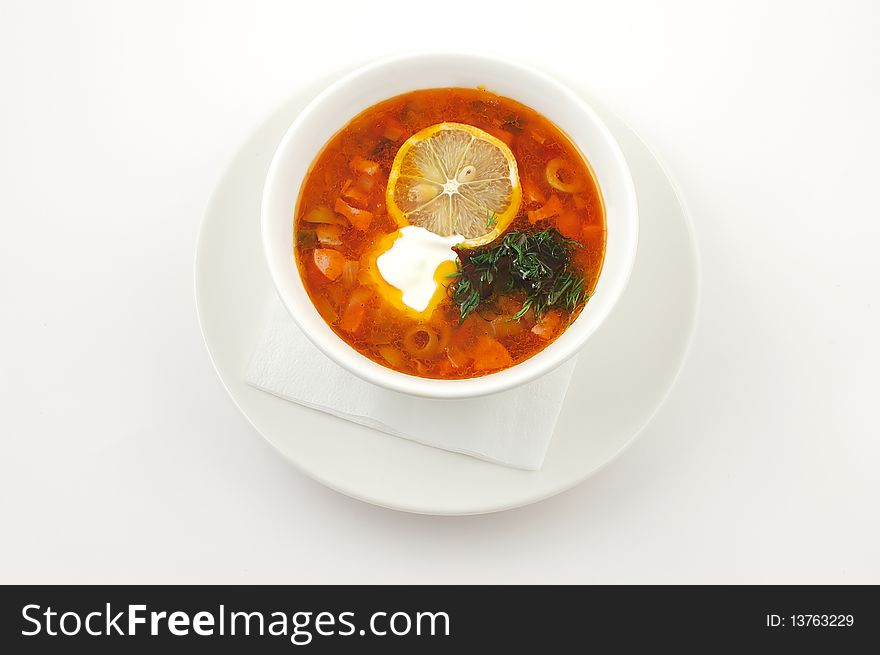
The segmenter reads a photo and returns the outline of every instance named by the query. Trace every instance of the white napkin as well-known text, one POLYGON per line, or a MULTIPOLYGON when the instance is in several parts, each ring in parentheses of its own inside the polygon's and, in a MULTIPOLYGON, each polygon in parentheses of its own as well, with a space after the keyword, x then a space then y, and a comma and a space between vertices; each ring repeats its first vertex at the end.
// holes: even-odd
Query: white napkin
POLYGON ((362 380, 334 363, 316 348, 301 331, 276 296, 261 338, 245 374, 245 381, 254 387, 280 397, 392 435, 413 440, 426 445, 461 453, 499 464, 535 471, 541 467, 576 361, 571 360, 545 376, 526 385, 501 393, 474 399, 438 400, 420 398, 387 390, 362 380))

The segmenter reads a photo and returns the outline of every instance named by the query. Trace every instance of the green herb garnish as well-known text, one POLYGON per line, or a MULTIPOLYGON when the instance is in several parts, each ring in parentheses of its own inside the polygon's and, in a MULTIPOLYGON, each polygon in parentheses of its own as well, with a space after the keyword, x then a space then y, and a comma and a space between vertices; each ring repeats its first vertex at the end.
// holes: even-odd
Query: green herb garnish
POLYGON ((539 319, 550 308, 574 310, 587 299, 584 278, 571 270, 571 252, 582 244, 565 237, 555 229, 550 228, 537 232, 514 231, 507 234, 498 243, 472 251, 460 251, 455 281, 450 287, 452 300, 458 305, 462 322, 480 305, 496 296, 520 291, 525 293, 526 298, 522 308, 511 318, 518 321, 531 309, 539 319))
POLYGON ((497 222, 497 214, 491 210, 487 210, 487 217, 485 225, 486 229, 490 229, 494 227, 497 222))

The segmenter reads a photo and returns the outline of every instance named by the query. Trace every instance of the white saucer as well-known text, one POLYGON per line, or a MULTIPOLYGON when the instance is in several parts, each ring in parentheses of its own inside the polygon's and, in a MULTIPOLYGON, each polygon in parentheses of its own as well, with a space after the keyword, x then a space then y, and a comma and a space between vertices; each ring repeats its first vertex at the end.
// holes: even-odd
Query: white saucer
POLYGON ((391 436, 283 400, 245 385, 242 377, 262 327, 263 312, 274 292, 260 246, 260 200, 266 170, 280 137, 308 98, 305 94, 266 121, 241 148, 217 186, 206 211, 197 247, 195 270, 196 300, 202 332, 214 365, 230 396, 259 433, 303 472, 330 487, 355 498, 394 509, 431 514, 467 514, 499 511, 536 502, 572 487, 612 460, 640 433, 665 400, 685 360, 695 325, 699 291, 699 270, 692 226, 684 205, 663 168, 635 133, 608 112, 599 112, 619 142, 632 172, 638 195, 640 222, 639 250, 629 286, 611 316, 582 351, 542 471, 532 472, 510 469, 391 436))

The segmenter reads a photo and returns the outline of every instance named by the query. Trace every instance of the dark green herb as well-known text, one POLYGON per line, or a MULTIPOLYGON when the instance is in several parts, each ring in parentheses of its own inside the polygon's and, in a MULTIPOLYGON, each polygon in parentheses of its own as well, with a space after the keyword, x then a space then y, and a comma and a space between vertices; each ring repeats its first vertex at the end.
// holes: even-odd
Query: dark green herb
POLYGON ((487 216, 485 228, 489 229, 493 228, 497 222, 497 214, 487 209, 487 216))
POLYGON ((496 296, 520 291, 525 293, 526 299, 521 309, 511 318, 519 320, 531 309, 539 319, 551 306, 572 311, 587 299, 583 277, 570 270, 572 250, 582 244, 565 237, 552 227, 538 232, 513 231, 505 235, 500 242, 472 251, 459 251, 458 270, 453 276, 455 280, 450 287, 452 300, 459 306, 461 322, 481 305, 496 296))

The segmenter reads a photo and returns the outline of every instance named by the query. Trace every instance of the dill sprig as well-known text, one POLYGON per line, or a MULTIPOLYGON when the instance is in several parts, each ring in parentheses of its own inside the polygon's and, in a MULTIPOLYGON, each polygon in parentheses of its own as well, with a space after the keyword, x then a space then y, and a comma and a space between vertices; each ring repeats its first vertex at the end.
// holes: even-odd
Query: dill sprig
POLYGON ((538 319, 550 308, 574 310, 587 299, 584 278, 571 270, 571 252, 582 244, 565 237, 555 229, 550 228, 536 232, 513 231, 507 234, 497 243, 472 251, 459 251, 458 267, 454 276, 455 280, 450 287, 452 300, 458 305, 462 322, 481 305, 496 296, 521 291, 525 293, 526 298, 522 307, 511 319, 518 320, 532 309, 538 319))

